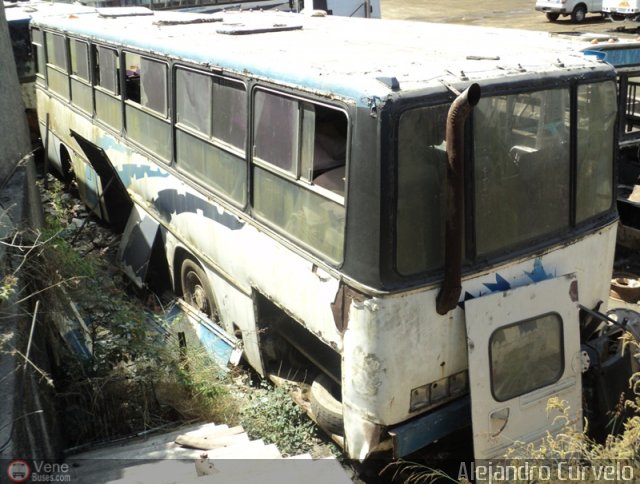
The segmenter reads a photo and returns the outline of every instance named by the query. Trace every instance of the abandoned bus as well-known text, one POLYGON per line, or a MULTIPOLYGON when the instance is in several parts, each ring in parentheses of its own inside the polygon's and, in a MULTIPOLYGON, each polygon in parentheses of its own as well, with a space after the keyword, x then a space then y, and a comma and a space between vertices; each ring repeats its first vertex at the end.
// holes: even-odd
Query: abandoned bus
MULTIPOLYGON (((361 459, 384 449, 402 457, 472 422, 476 457, 497 457, 515 440, 533 441, 556 427, 547 417, 546 402, 553 395, 567 401, 579 425, 583 414, 582 388, 593 365, 581 350, 580 334, 590 322, 578 308, 603 309, 608 297, 617 225, 613 188, 616 106, 615 73, 611 67, 536 33, 409 22, 302 16, 262 12, 201 15, 163 12, 100 11, 78 19, 65 17, 34 19, 31 34, 38 57, 37 96, 41 130, 49 129, 51 163, 67 176, 75 176, 84 198, 97 214, 123 230, 120 261, 137 284, 149 284, 166 273, 177 294, 242 343, 245 360, 263 376, 302 366, 308 368, 312 417, 344 444, 348 456, 361 459)), ((608 381, 596 380, 589 395, 607 388, 608 381)))

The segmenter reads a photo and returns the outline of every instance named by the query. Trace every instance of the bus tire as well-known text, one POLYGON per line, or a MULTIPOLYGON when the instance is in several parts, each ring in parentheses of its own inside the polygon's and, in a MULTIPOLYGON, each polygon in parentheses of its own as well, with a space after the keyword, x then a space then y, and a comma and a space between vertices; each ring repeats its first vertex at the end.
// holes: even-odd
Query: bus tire
POLYGON ((312 382, 310 393, 310 399, 311 409, 318 425, 326 431, 334 434, 343 435, 344 431, 342 404, 331 394, 331 388, 335 385, 328 376, 321 374, 312 382))
POLYGON ((187 258, 182 262, 181 269, 181 285, 183 298, 190 306, 207 315, 210 319, 215 320, 217 316, 217 312, 215 302, 208 278, 202 268, 192 259, 187 258))

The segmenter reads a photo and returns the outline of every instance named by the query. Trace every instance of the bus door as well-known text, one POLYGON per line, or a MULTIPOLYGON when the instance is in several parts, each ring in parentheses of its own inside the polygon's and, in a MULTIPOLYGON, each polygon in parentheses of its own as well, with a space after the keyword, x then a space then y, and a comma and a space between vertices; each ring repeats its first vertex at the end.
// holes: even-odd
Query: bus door
POLYGON ((550 432, 557 433, 567 421, 557 418, 558 411, 547 412, 549 398, 556 396, 565 401, 577 429, 581 428, 582 413, 578 289, 575 275, 567 275, 534 284, 465 301, 474 448, 475 459, 487 459, 500 457, 517 442, 536 442, 550 432))

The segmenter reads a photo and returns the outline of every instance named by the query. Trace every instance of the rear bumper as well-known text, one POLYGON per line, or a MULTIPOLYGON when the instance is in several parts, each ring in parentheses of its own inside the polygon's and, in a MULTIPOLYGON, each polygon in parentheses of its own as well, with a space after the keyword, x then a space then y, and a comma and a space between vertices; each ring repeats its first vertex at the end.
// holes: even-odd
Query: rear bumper
POLYGON ((399 458, 410 454, 450 434, 455 431, 471 425, 471 412, 470 395, 446 404, 439 408, 422 416, 389 429, 389 433, 392 437, 393 451, 394 458, 399 458))
POLYGON ((536 6, 534 10, 539 11, 545 13, 553 13, 564 14, 568 14, 567 10, 563 7, 556 7, 540 6, 536 6))

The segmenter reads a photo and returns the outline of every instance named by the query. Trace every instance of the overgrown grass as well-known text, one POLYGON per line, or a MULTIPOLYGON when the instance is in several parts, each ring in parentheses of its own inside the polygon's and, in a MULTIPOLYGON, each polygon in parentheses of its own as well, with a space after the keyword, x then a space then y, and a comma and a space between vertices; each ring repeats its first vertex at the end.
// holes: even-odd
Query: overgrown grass
MULTIPOLYGON (((171 421, 204 420, 219 423, 237 420, 238 405, 229 390, 229 382, 221 371, 195 346, 186 351, 179 347, 177 339, 164 328, 163 309, 152 294, 146 294, 153 304, 133 294, 125 277, 114 266, 113 256, 118 244, 103 244, 106 248, 94 251, 94 237, 112 237, 107 230, 100 230, 95 222, 89 222, 81 234, 78 224, 71 223, 72 218, 88 217, 81 204, 64 194, 61 184, 53 180, 47 197, 46 224, 39 239, 46 240, 26 267, 33 279, 40 280, 45 290, 41 296, 50 298, 46 306, 51 313, 69 311, 57 296, 60 291, 73 302, 89 333, 91 356, 87 359, 71 351, 62 351, 62 361, 58 369, 57 388, 61 404, 65 411, 65 422, 70 446, 121 436, 165 425, 171 421)), ((65 349, 65 344, 56 344, 58 348, 65 349)))
POLYGON ((293 455, 310 452, 317 441, 316 428, 308 417, 292 399, 287 388, 283 386, 277 387, 272 385, 265 381, 261 381, 258 390, 247 394, 247 401, 242 411, 241 422, 251 438, 263 438, 267 443, 274 443, 284 454, 293 455))
MULTIPOLYGON (((116 246, 93 250, 92 240, 98 227, 91 221, 81 234, 78 225, 71 223, 72 218, 87 217, 82 206, 65 194, 59 181, 51 180, 47 198, 46 225, 38 239, 44 241, 26 268, 32 277, 42 282, 44 296, 56 294, 51 288, 60 288, 74 302, 90 333, 92 353, 88 361, 69 351, 64 352, 57 385, 61 406, 65 408, 65 421, 70 447, 93 441, 105 440, 165 425, 170 422, 203 421, 236 425, 241 423, 252 439, 262 438, 268 443, 275 443, 283 453, 292 454, 310 451, 317 441, 313 424, 292 400, 287 391, 264 383, 256 389, 240 388, 233 382, 240 379, 236 371, 223 371, 206 353, 202 347, 191 342, 186 348, 181 346, 176 335, 166 330, 165 310, 155 296, 149 293, 143 298, 132 295, 128 281, 113 265, 113 252, 116 246)), ((49 312, 62 311, 61 303, 49 297, 49 312)))

